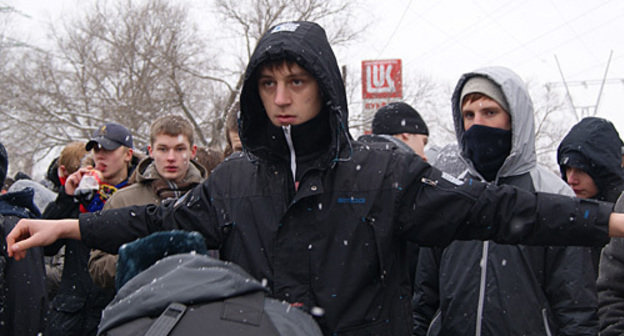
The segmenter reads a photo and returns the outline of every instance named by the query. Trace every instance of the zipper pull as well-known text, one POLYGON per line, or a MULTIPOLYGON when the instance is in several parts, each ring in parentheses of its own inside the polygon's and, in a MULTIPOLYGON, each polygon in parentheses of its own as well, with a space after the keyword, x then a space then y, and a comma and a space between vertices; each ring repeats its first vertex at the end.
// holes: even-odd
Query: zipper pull
POLYGON ((421 181, 423 183, 434 187, 437 186, 438 182, 422 176, 421 181))

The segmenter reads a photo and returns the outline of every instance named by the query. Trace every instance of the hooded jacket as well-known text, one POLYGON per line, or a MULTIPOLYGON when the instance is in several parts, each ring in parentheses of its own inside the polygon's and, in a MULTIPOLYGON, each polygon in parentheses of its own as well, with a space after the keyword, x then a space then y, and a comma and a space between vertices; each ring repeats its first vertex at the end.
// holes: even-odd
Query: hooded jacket
MULTIPOLYGON (((131 205, 158 204, 168 198, 177 199, 204 180, 207 174, 205 168, 193 160, 190 161, 189 169, 183 179, 177 184, 168 181, 162 178, 158 173, 151 157, 147 157, 140 161, 133 175, 135 182, 131 185, 118 191, 108 200, 104 206, 104 210, 108 209, 119 208, 131 205)), ((88 263, 89 272, 94 283, 100 287, 107 288, 114 288, 117 259, 116 255, 106 253, 99 250, 92 250, 88 263)))
POLYGON ((624 189, 624 171, 621 166, 622 158, 622 142, 617 131, 611 122, 602 118, 588 117, 583 119, 572 128, 560 143, 557 153, 557 157, 563 180, 567 182, 566 171, 569 159, 580 158, 582 162, 574 164, 582 166, 581 169, 591 176, 598 189, 598 194, 591 198, 614 203, 624 189))
POLYGON ((179 229, 201 232, 209 248, 219 247, 221 258, 238 264, 254 278, 265 281, 271 296, 305 309, 312 308, 321 329, 326 335, 405 335, 411 333, 411 294, 405 249, 408 240, 431 246, 448 244, 452 239, 492 238, 502 242, 559 243, 593 244, 606 242, 606 225, 611 206, 596 202, 587 202, 550 195, 533 195, 510 187, 492 188, 475 181, 463 183, 445 177, 415 155, 387 149, 384 145, 365 144, 352 140, 347 130, 346 96, 336 61, 322 28, 312 22, 289 22, 272 28, 259 42, 250 60, 241 94, 240 131, 244 152, 233 154, 217 167, 202 185, 192 190, 174 204, 115 209, 97 214, 81 214, 79 222, 81 237, 88 246, 114 252, 124 243, 157 231, 179 229), (270 125, 258 94, 256 75, 264 61, 293 60, 316 78, 324 101, 319 117, 291 129, 289 142, 283 130, 270 125), (514 230, 490 225, 507 216, 516 216, 514 230), (325 141, 310 143, 319 134, 326 136, 325 141), (553 220, 564 212, 566 220, 553 220), (556 225, 542 226, 551 220, 556 225))
MULTIPOLYGON (((164 257, 152 266, 137 275, 122 287, 111 304, 104 311, 98 335, 116 335, 125 333, 118 331, 114 332, 114 328, 137 319, 149 316, 159 316, 171 302, 181 303, 189 306, 184 318, 190 315, 188 324, 179 323, 173 333, 178 335, 185 334, 196 335, 204 334, 207 327, 213 334, 226 335, 237 335, 238 328, 248 331, 241 319, 256 328, 257 335, 268 335, 265 328, 259 328, 268 321, 273 327, 271 335, 298 336, 314 336, 321 335, 321 331, 309 315, 291 307, 286 302, 264 298, 265 288, 238 266, 195 253, 182 253, 164 257), (254 293, 260 294, 259 313, 246 311, 248 306, 239 304, 232 299, 254 293), (223 302, 219 309, 206 309, 206 304, 223 302), (232 306, 237 308, 226 309, 232 306)), ((126 332, 133 329, 126 327, 126 332)))
MULTIPOLYGON (((598 189, 598 194, 593 198, 616 203, 620 194, 624 189, 624 171, 621 166, 621 153, 622 143, 618 133, 612 123, 602 118, 587 117, 575 125, 563 139, 558 149, 558 161, 560 165, 562 178, 566 181, 566 168, 569 160, 582 159, 575 163, 576 168, 582 169, 591 176, 598 189)), ((599 273, 597 281, 599 304, 598 314, 600 322, 600 334, 604 336, 620 335, 624 334, 624 306, 624 287, 620 281, 624 276, 624 238, 613 238, 602 250, 602 254, 599 260, 599 273)), ((614 209, 619 212, 624 211, 624 199, 619 201, 614 209)))
MULTIPOLYGON (((442 249, 422 249, 419 258, 414 301, 416 334, 424 335, 430 327, 429 335, 597 335, 596 295, 589 248, 577 247, 534 247, 519 245, 500 245, 490 241, 457 241, 442 249)), ((473 76, 485 76, 499 85, 508 103, 511 120, 512 144, 510 152, 498 171, 493 184, 501 185, 508 184, 525 190, 573 195, 572 190, 558 177, 536 163, 533 106, 527 90, 519 77, 508 69, 500 67, 489 67, 465 74, 459 79, 452 98, 453 117, 459 148, 464 148, 463 138, 464 130, 460 98, 463 85, 473 76)), ((462 163, 453 162, 467 168, 463 175, 483 179, 465 152, 461 151, 459 155, 462 163)), ((441 161, 438 166, 443 172, 446 168, 441 161)))
POLYGON ((17 261, 7 255, 5 238, 21 218, 40 218, 40 213, 33 201, 34 191, 30 187, 22 190, 0 195, 0 232, 2 239, 0 245, 0 335, 9 336, 33 336, 40 335, 44 331, 47 296, 45 282, 45 271, 43 261, 43 248, 36 248, 27 252, 25 260, 17 261))

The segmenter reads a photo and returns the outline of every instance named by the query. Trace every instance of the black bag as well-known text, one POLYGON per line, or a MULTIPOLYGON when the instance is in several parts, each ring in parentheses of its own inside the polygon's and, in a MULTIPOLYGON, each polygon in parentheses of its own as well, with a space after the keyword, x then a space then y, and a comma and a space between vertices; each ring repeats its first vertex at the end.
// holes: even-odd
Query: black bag
MULTIPOLYGON (((300 309, 292 307, 287 303, 266 297, 267 289, 238 266, 232 263, 221 261, 193 252, 167 256, 123 284, 115 298, 103 312, 98 334, 110 336, 125 335, 246 335, 254 336, 271 335, 323 335, 312 317, 300 309)), ((131 244, 145 244, 151 238, 147 237, 129 244, 134 254, 144 248, 134 249, 131 244)), ((122 249, 120 249, 120 263, 128 257, 122 257, 122 249)), ((162 241, 163 233, 159 233, 158 241, 162 241)), ((138 259, 148 260, 139 255, 138 259)))

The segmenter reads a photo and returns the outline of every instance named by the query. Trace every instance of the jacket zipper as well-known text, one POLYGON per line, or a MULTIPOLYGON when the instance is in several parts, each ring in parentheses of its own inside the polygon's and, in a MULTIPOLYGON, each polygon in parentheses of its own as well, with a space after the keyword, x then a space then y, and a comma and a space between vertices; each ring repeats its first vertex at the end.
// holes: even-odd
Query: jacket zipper
POLYGON ((547 336, 551 336, 552 334, 551 330, 550 329, 548 321, 547 310, 548 309, 544 308, 542 310, 542 315, 545 329, 546 333, 547 336))
POLYGON ((480 283, 478 303, 476 321, 475 332, 475 336, 480 336, 482 328, 482 321, 484 306, 484 299, 486 287, 487 271, 487 266, 489 241, 485 241, 483 244, 482 257, 480 262, 481 270, 480 283))
POLYGON ((287 144, 289 148, 290 156, 290 168, 292 173, 293 183, 295 185, 295 189, 299 189, 296 187, 298 187, 296 181, 296 171, 297 167, 296 162, 296 155, 291 135, 291 125, 287 125, 289 126, 282 126, 282 129, 284 133, 287 144))

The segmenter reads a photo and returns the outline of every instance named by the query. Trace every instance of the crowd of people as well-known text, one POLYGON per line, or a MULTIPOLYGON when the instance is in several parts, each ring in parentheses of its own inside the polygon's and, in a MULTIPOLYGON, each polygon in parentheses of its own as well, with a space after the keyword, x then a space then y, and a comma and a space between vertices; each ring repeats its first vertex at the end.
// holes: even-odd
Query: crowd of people
MULTIPOLYGON (((404 101, 388 104, 375 113, 370 133, 355 140, 349 132, 345 89, 336 59, 322 27, 312 22, 286 22, 274 27, 260 40, 249 61, 236 113, 228 113, 225 151, 205 150, 200 160, 190 121, 178 115, 166 115, 152 122, 146 154, 134 149, 131 131, 114 121, 99 127, 87 142, 69 143, 48 169, 48 187, 25 185, 0 196, 4 253, 0 259, 0 335, 96 335, 103 311, 124 282, 116 277, 118 249, 124 244, 160 231, 179 230, 199 232, 212 256, 235 264, 262 283, 270 295, 312 315, 324 335, 620 335, 624 330, 624 237, 624 215, 613 211, 624 208, 617 200, 624 189, 623 144, 613 124, 602 118, 584 118, 568 132, 556 152, 561 176, 537 164, 533 103, 519 75, 504 67, 487 67, 462 74, 450 99, 457 142, 435 153, 426 151, 429 130, 420 113, 404 101)), ((8 155, 0 145, 0 180, 6 178, 8 155)))

